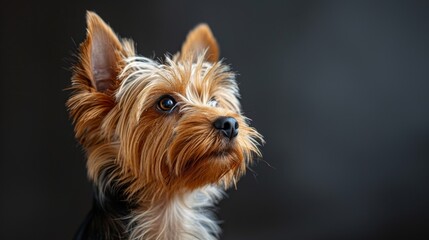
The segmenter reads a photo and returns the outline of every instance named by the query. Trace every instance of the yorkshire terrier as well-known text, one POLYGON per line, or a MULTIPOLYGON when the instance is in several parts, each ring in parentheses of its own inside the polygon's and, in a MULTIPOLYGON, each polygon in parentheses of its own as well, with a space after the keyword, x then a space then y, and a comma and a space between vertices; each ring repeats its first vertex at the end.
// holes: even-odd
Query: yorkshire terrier
POLYGON ((224 190, 236 184, 254 158, 261 155, 258 147, 263 141, 262 136, 248 124, 248 119, 242 115, 239 100, 239 93, 234 73, 219 58, 219 48, 210 28, 205 24, 200 24, 189 33, 180 51, 174 55, 167 55, 164 60, 154 60, 136 55, 132 40, 118 38, 111 28, 95 13, 87 12, 87 37, 79 47, 78 60, 73 69, 72 92, 67 104, 75 129, 75 135, 87 154, 87 171, 94 190, 94 200, 92 209, 76 234, 75 239, 128 239, 171 240, 194 239, 207 240, 219 238, 220 230, 211 210, 224 194, 224 190))

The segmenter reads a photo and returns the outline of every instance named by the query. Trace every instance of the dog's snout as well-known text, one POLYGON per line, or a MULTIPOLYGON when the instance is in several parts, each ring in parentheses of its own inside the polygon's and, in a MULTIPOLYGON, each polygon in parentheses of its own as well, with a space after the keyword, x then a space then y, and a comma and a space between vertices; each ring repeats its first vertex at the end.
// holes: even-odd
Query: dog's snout
POLYGON ((216 129, 220 131, 223 135, 231 140, 237 136, 238 135, 238 131, 239 125, 236 119, 232 117, 227 117, 223 116, 225 117, 220 117, 215 120, 213 124, 216 129))

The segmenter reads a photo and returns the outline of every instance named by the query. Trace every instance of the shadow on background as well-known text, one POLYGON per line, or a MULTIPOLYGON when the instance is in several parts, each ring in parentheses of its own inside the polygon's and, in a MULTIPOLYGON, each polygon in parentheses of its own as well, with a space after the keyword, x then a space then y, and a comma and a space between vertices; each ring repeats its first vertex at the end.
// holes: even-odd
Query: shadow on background
POLYGON ((94 10, 123 37, 132 37, 137 43, 137 49, 142 55, 162 57, 165 52, 176 53, 190 28, 201 22, 208 22, 220 44, 222 55, 239 75, 244 112, 253 120, 253 125, 265 136, 267 143, 263 150, 265 160, 256 165, 220 205, 219 214, 224 232, 221 239, 292 239, 296 240, 353 239, 428 239, 429 235, 429 93, 429 3, 424 1, 349 2, 331 1, 190 1, 183 3, 172 1, 117 1, 115 5, 101 1, 81 1, 44 3, 30 0, 26 4, 9 1, 1 6, 1 86, 0 239, 70 239, 91 206, 91 190, 86 177, 84 154, 74 139, 71 124, 64 105, 69 93, 63 90, 70 84, 70 67, 76 47, 85 37, 85 10, 94 10))

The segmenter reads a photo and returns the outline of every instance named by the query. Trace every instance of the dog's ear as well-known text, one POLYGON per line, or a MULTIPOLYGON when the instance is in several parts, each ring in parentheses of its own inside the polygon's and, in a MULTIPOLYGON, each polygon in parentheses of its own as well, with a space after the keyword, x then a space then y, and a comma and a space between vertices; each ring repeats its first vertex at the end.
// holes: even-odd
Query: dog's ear
POLYGON ((219 48, 216 40, 207 24, 200 24, 194 28, 187 36, 186 40, 182 46, 180 57, 182 60, 187 59, 191 59, 194 61, 205 52, 204 56, 205 60, 213 63, 219 61, 219 48))
POLYGON ((118 38, 111 28, 96 14, 93 12, 87 11, 87 37, 80 47, 80 67, 79 71, 86 79, 89 86, 100 92, 104 92, 116 85, 118 75, 121 69, 122 62, 121 61, 125 51, 118 38))

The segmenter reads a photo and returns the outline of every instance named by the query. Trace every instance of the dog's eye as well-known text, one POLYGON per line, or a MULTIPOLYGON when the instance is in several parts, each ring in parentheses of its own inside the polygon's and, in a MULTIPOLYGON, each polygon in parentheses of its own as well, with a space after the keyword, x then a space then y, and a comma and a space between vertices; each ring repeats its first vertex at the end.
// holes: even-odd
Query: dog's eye
POLYGON ((169 96, 164 96, 159 100, 158 104, 158 108, 163 111, 169 111, 175 107, 176 103, 175 99, 173 97, 169 96))
POLYGON ((214 97, 212 98, 211 99, 208 103, 209 106, 216 107, 218 106, 218 102, 217 101, 214 97))

